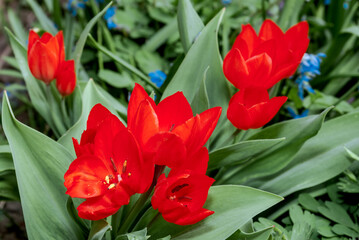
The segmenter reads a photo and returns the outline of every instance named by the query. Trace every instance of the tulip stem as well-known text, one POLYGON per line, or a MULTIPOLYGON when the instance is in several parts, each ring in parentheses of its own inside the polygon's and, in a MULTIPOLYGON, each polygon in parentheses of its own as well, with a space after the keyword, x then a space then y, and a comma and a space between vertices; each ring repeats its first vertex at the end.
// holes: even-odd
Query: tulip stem
POLYGON ((152 183, 148 190, 143 194, 140 197, 136 202, 127 215, 123 224, 120 228, 118 232, 118 234, 122 234, 127 233, 135 220, 137 218, 139 213, 140 213, 151 194, 157 182, 158 177, 161 175, 164 169, 164 166, 160 166, 156 165, 155 169, 154 176, 152 183))
POLYGON ((116 239, 117 235, 117 232, 119 225, 120 224, 123 211, 123 208, 120 208, 113 216, 112 214, 111 223, 112 228, 111 235, 111 239, 116 239))
POLYGON ((70 128, 71 126, 71 125, 68 113, 66 108, 66 104, 64 96, 61 100, 61 111, 63 116, 64 122, 67 128, 70 128))

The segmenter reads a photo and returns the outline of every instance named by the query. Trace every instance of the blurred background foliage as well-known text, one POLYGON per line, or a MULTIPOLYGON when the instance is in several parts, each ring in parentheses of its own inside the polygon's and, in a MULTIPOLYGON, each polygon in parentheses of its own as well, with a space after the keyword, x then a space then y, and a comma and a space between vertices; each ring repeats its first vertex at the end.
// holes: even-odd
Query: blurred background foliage
MULTIPOLYGON (((271 123, 316 114, 333 105, 334 109, 327 114, 326 119, 351 116, 347 121, 358 121, 356 113, 359 106, 359 40, 359 1, 353 0, 215 0, 192 0, 193 7, 205 26, 224 6, 226 10, 219 29, 218 41, 220 53, 223 59, 231 47, 243 24, 249 23, 258 31, 264 19, 269 18, 275 21, 284 31, 299 21, 306 20, 310 26, 310 44, 305 58, 294 76, 281 82, 271 90, 271 95, 287 95, 289 99, 286 105, 271 123)), ((136 82, 145 86, 148 91, 155 93, 158 100, 183 60, 188 49, 183 48, 178 29, 177 10, 178 0, 116 0, 91 30, 81 57, 81 66, 78 76, 79 84, 82 91, 90 78, 106 92, 119 101, 115 107, 119 114, 123 118, 131 90, 136 82)), ((359 216, 358 202, 359 196, 359 157, 349 150, 346 157, 353 162, 341 174, 318 185, 308 186, 284 193, 286 200, 245 225, 232 235, 230 239, 355 239, 359 234, 358 220, 359 216)), ((108 0, 72 0, 68 1, 48 0, 43 1, 27 0, 10 1, 2 0, 0 4, 0 24, 10 29, 22 44, 26 45, 29 29, 34 27, 40 30, 55 33, 59 30, 64 31, 67 56, 70 56, 81 33, 90 20, 108 4, 108 0)), ((12 52, 3 26, 0 30, 0 89, 7 90, 16 117, 21 121, 55 139, 59 138, 43 117, 34 108, 30 99, 18 64, 12 52)), ((9 228, 18 231, 23 223, 19 223, 9 213, 4 201, 18 201, 19 197, 10 150, 4 135, 0 128, 0 196, 1 202, 0 221, 6 220, 9 228)), ((275 179, 284 176, 286 170, 270 177, 248 181, 230 178, 222 183, 242 183, 272 191, 264 182, 271 180, 275 186, 275 179)), ((255 130, 241 139, 256 139, 255 130)), ((74 107, 80 107, 73 98, 74 107)), ((23 234, 18 234, 17 238, 25 238, 23 234)), ((81 115, 76 115, 74 121, 75 123, 81 115)), ((329 139, 329 145, 336 139, 329 139)), ((331 156, 329 148, 326 157, 331 156)), ((297 181, 305 181, 298 176, 297 181)), ((293 140, 293 144, 301 144, 293 140)))

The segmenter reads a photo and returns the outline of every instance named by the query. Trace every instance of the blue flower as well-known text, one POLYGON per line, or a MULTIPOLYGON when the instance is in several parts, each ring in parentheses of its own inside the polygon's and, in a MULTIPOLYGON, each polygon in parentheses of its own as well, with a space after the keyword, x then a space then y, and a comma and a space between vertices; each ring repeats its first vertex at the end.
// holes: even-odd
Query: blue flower
POLYGON ((229 5, 231 2, 232 4, 232 0, 221 0, 222 4, 225 5, 229 5))
POLYGON ((287 111, 288 111, 292 118, 296 119, 306 117, 308 116, 309 111, 308 109, 304 110, 301 114, 297 114, 291 107, 287 107, 287 111))
POLYGON ((324 0, 324 5, 329 5, 331 2, 331 0, 324 0))
POLYGON ((115 15, 115 13, 116 7, 109 7, 111 8, 107 9, 106 14, 105 12, 104 19, 105 19, 107 23, 107 27, 110 29, 116 28, 117 26, 117 25, 114 21, 113 23, 113 18, 115 15))
POLYGON ((322 61, 322 58, 327 56, 323 53, 320 53, 316 55, 314 54, 309 54, 305 53, 300 64, 299 69, 299 73, 300 73, 299 77, 295 81, 298 85, 298 94, 299 96, 303 101, 304 97, 304 90, 306 90, 311 93, 315 93, 315 92, 312 88, 309 83, 309 81, 313 79, 315 76, 320 75, 320 65, 322 61))
POLYGON ((151 72, 148 74, 150 78, 150 79, 157 87, 161 87, 163 84, 166 78, 167 77, 165 73, 160 70, 155 70, 157 71, 151 72))
POLYGON ((344 4, 343 2, 343 7, 346 11, 349 7, 349 4, 350 3, 346 2, 344 4))

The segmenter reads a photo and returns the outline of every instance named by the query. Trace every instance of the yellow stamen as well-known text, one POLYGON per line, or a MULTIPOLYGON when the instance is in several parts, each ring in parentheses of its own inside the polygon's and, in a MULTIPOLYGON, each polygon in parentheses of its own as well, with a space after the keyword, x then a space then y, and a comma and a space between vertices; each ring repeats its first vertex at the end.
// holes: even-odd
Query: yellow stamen
POLYGON ((113 188, 117 185, 113 183, 109 185, 108 190, 113 188))

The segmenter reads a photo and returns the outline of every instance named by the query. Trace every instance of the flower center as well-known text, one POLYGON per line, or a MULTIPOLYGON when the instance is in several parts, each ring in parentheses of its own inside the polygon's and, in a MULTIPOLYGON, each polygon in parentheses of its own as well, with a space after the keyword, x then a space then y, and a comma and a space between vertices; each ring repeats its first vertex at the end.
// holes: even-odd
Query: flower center
MULTIPOLYGON (((110 158, 111 162, 113 166, 114 172, 118 175, 113 176, 112 174, 107 175, 103 183, 104 184, 108 185, 107 189, 109 190, 114 188, 123 180, 122 175, 123 174, 126 172, 127 166, 127 160, 125 160, 122 167, 122 171, 120 172, 117 171, 117 168, 112 158, 110 158)), ((131 175, 130 171, 129 173, 128 171, 127 176, 130 177, 131 175)))

